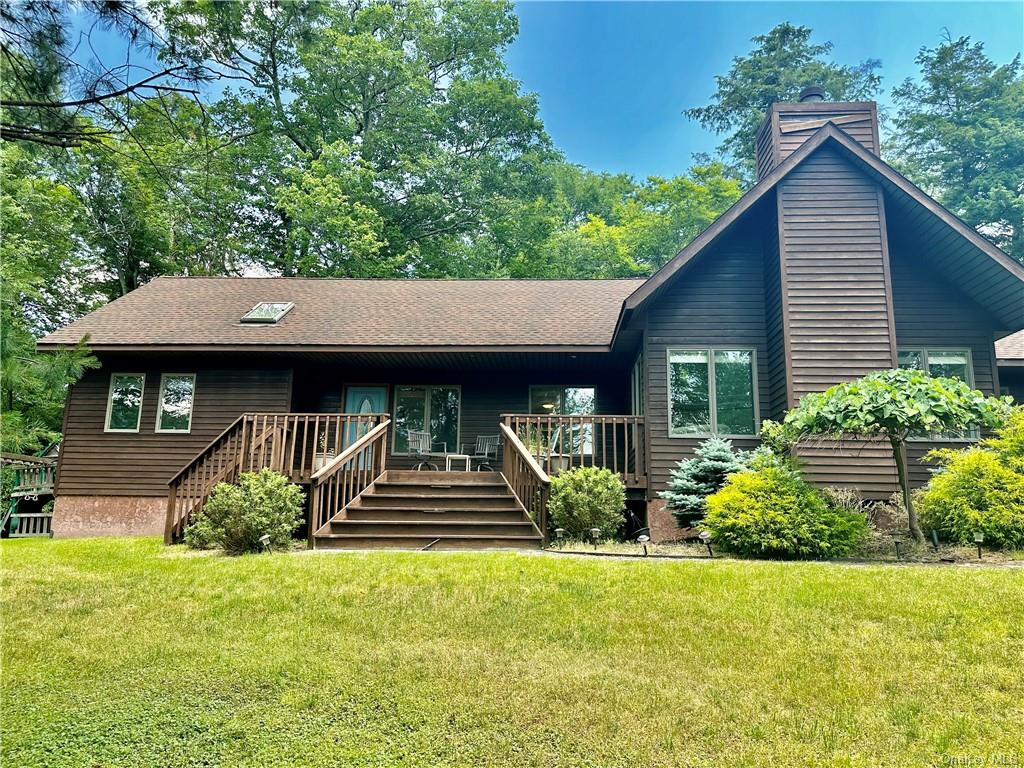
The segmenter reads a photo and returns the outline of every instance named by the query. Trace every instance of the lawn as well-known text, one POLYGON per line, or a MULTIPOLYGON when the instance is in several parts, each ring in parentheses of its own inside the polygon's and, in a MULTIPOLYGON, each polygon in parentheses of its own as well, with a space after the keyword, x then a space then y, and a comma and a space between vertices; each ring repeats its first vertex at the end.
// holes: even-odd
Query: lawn
POLYGON ((3 542, 2 762, 6 766, 484 766, 781 766, 936 766, 971 757, 974 765, 1024 765, 1024 570, 912 566, 861 566, 725 561, 641 561, 502 553, 285 554, 236 558, 192 555, 150 540, 23 541, 3 542))

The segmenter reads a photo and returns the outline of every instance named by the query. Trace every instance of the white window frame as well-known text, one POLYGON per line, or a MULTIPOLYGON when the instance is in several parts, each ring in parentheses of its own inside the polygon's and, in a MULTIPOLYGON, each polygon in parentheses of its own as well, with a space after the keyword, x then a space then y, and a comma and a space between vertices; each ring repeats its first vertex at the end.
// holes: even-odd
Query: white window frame
POLYGON ((155 432, 165 434, 190 434, 196 395, 196 373, 162 373, 157 407, 157 411, 155 423, 155 432), (163 410, 163 400, 165 392, 166 380, 168 377, 191 378, 192 384, 192 397, 189 412, 188 429, 165 429, 160 427, 163 410))
MULTIPOLYGON (((929 354, 938 353, 966 354, 968 379, 967 383, 973 390, 976 386, 975 382, 972 349, 967 347, 897 346, 897 367, 900 353, 920 353, 923 367, 922 371, 930 376, 928 362, 929 354)), ((977 442, 980 436, 976 427, 970 430, 968 435, 964 437, 953 437, 945 436, 940 433, 917 436, 915 435, 908 436, 907 441, 920 442, 971 443, 977 442)))
MULTIPOLYGON (((393 423, 397 424, 397 411, 399 399, 399 391, 404 388, 416 389, 420 388, 425 390, 424 416, 424 430, 429 431, 430 427, 430 410, 431 392, 435 389, 455 389, 458 393, 458 412, 456 442, 456 446, 447 446, 447 453, 461 453, 462 387, 457 384, 396 384, 392 386, 394 396, 391 417, 393 423)), ((409 456, 409 451, 397 451, 398 429, 393 430, 391 456, 409 456)))
POLYGON ((111 372, 108 388, 107 404, 105 413, 104 428, 104 433, 138 433, 140 430, 141 420, 145 394, 146 374, 139 372, 111 372), (117 377, 141 377, 139 410, 135 427, 130 429, 115 429, 110 427, 110 421, 112 410, 112 399, 114 386, 114 382, 117 377))
POLYGON ((709 346, 693 345, 691 346, 676 346, 666 349, 665 359, 666 365, 667 430, 669 439, 705 439, 713 436, 729 439, 758 439, 760 431, 758 356, 756 347, 727 345, 721 346, 709 346), (720 433, 716 430, 717 424, 717 396, 715 382, 714 353, 719 352, 749 352, 751 357, 752 392, 753 404, 753 434, 732 434, 720 433), (711 432, 673 432, 672 419, 672 411, 671 380, 672 376, 671 363, 672 353, 706 352, 708 356, 709 414, 711 432))

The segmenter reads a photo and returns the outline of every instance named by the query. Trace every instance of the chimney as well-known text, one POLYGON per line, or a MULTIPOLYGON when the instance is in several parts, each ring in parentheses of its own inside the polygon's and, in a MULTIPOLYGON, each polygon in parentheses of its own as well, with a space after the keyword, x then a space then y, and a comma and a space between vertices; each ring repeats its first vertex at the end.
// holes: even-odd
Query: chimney
POLYGON ((875 154, 879 154, 877 107, 875 102, 825 102, 825 90, 820 86, 810 85, 801 90, 797 102, 774 103, 756 135, 757 172, 759 181, 796 150, 819 129, 830 121, 875 154))

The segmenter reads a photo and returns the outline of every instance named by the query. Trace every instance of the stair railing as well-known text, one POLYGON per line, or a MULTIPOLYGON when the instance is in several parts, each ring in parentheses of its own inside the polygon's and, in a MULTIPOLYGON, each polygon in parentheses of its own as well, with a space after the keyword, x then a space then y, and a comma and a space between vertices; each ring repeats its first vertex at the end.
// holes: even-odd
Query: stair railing
POLYGON ((389 419, 385 419, 311 476, 310 485, 310 511, 309 540, 311 546, 315 536, 330 524, 331 519, 340 513, 385 472, 387 454, 389 419))
POLYGON ((512 429, 505 424, 499 424, 502 437, 502 475, 518 501, 526 511, 541 535, 544 543, 548 543, 548 503, 550 484, 550 478, 512 429))

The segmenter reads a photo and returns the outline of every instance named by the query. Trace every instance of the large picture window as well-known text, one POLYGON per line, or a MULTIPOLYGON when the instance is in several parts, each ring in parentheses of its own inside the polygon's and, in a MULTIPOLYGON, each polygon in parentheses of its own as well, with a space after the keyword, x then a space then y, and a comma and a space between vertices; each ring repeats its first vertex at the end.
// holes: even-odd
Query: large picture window
POLYGON ((156 427, 157 432, 173 432, 188 433, 190 430, 195 388, 195 374, 163 374, 161 384, 156 427))
MULTIPOLYGON (((954 378, 973 386, 973 372, 971 354, 969 350, 961 349, 920 349, 898 349, 898 367, 921 370, 932 376, 954 378)), ((916 434, 911 437, 918 439, 977 439, 979 431, 976 427, 964 432, 916 434)))
POLYGON ((409 451, 409 431, 430 431, 433 450, 440 452, 455 452, 459 451, 460 389, 456 386, 398 386, 395 390, 395 425, 393 453, 406 455, 409 451))
MULTIPOLYGON (((566 386, 531 386, 529 392, 530 412, 536 414, 569 415, 588 415, 596 413, 596 390, 592 387, 566 386)), ((547 427, 543 427, 535 438, 555 453, 562 453, 592 455, 594 448, 594 428, 592 424, 566 424, 557 426, 549 431, 547 427)))
POLYGON ((754 350, 705 348, 701 349, 672 349, 668 351, 669 435, 675 437, 714 434, 730 436, 754 436, 757 432, 756 364, 754 350))
POLYGON ((140 423, 145 380, 145 375, 140 373, 113 373, 111 376, 106 415, 105 430, 109 432, 138 432, 140 423))

